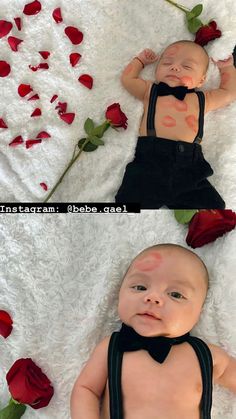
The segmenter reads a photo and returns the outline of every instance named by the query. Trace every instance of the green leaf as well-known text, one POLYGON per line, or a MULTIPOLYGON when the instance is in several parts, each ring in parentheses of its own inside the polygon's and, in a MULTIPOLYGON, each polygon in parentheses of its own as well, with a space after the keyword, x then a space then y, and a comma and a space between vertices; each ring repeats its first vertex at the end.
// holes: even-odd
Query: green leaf
POLYGON ((88 118, 87 119, 84 124, 84 129, 87 134, 90 135, 92 134, 94 127, 94 121, 93 123, 92 119, 88 118))
POLYGON ((186 224, 190 222, 192 218, 198 211, 199 210, 174 210, 174 214, 177 221, 182 224, 186 224))
MULTIPOLYGON (((90 142, 89 142, 84 146, 83 151, 87 152, 91 152, 96 150, 99 147, 95 145, 90 142)), ((79 148, 83 148, 82 147, 84 143, 87 139, 88 138, 83 138, 79 140, 78 145, 79 148)))
POLYGON ((189 12, 191 13, 196 17, 200 15, 201 14, 203 9, 203 5, 202 4, 198 4, 189 12))
POLYGON ((91 136, 93 137, 89 137, 89 141, 93 144, 97 146, 102 145, 104 145, 104 141, 95 136, 91 136))
POLYGON ((193 18, 193 19, 188 21, 187 24, 188 28, 191 33, 195 33, 199 30, 202 25, 203 27, 201 20, 197 18, 193 18))
POLYGON ((92 133, 92 135, 93 135, 100 138, 104 135, 105 131, 110 127, 110 124, 109 123, 105 121, 102 125, 100 125, 95 128, 94 129, 92 133))
POLYGON ((0 411, 0 419, 17 419, 21 418, 24 414, 27 407, 23 404, 19 404, 11 403, 10 404, 0 411))
POLYGON ((187 21, 191 20, 195 17, 193 13, 190 12, 186 12, 186 15, 187 21))

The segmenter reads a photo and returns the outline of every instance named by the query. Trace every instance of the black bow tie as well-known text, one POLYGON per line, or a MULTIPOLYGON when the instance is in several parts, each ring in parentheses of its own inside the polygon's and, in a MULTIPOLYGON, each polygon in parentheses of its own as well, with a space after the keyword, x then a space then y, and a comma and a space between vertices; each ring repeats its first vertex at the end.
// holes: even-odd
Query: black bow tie
POLYGON ((128 326, 123 323, 121 329, 119 333, 119 349, 123 352, 132 351, 136 351, 142 349, 147 350, 153 359, 162 364, 168 355, 172 345, 176 345, 188 340, 189 333, 179 337, 171 338, 161 336, 159 337, 144 337, 135 332, 135 330, 128 326))
POLYGON ((189 89, 185 86, 182 86, 172 87, 167 84, 163 82, 159 82, 161 83, 157 84, 157 91, 159 96, 161 96, 174 95, 177 99, 182 100, 184 100, 185 96, 187 93, 191 93, 195 91, 195 89, 189 89))

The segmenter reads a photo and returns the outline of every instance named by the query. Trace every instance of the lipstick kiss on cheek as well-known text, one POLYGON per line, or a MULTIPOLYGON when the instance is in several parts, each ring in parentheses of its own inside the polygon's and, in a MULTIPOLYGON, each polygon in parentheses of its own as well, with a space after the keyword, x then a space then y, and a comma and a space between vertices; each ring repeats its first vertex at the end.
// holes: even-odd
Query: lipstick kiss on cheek
POLYGON ((180 78, 180 80, 183 84, 183 85, 187 87, 191 87, 193 84, 193 79, 190 77, 188 76, 184 76, 180 78))

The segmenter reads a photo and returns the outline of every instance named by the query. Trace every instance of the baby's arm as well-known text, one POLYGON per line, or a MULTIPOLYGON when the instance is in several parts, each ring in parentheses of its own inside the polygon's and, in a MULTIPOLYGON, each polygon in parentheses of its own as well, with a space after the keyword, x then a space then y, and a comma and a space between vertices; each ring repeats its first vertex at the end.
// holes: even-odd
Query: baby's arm
POLYGON ((220 108, 225 106, 229 104, 236 99, 236 69, 234 66, 233 56, 231 55, 228 59, 216 62, 216 64, 219 69, 221 78, 221 82, 219 88, 217 89, 205 92, 206 100, 206 112, 220 108))
POLYGON ((100 400, 106 384, 107 378, 107 359, 108 347, 110 338, 106 336, 96 347, 87 363, 81 372, 74 385, 71 396, 71 419, 99 419, 100 415, 99 409, 100 405, 100 400))
POLYGON ((141 71, 145 65, 153 63, 157 61, 158 57, 153 51, 149 49, 145 49, 127 65, 123 72, 121 76, 121 81, 126 90, 138 99, 143 100, 148 86, 148 82, 138 77, 141 71))
POLYGON ((213 372, 214 382, 227 388, 236 394, 236 359, 230 356, 222 349, 214 345, 208 345, 211 351, 213 356, 213 372))

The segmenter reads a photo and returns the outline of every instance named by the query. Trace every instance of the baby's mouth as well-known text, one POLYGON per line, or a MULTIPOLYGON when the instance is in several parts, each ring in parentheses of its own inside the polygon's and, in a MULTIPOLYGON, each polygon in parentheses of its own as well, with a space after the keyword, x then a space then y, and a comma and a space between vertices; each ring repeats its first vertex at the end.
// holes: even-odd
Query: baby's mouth
POLYGON ((139 316, 142 316, 144 318, 156 320, 162 320, 153 313, 149 312, 145 312, 143 313, 139 313, 139 316))

